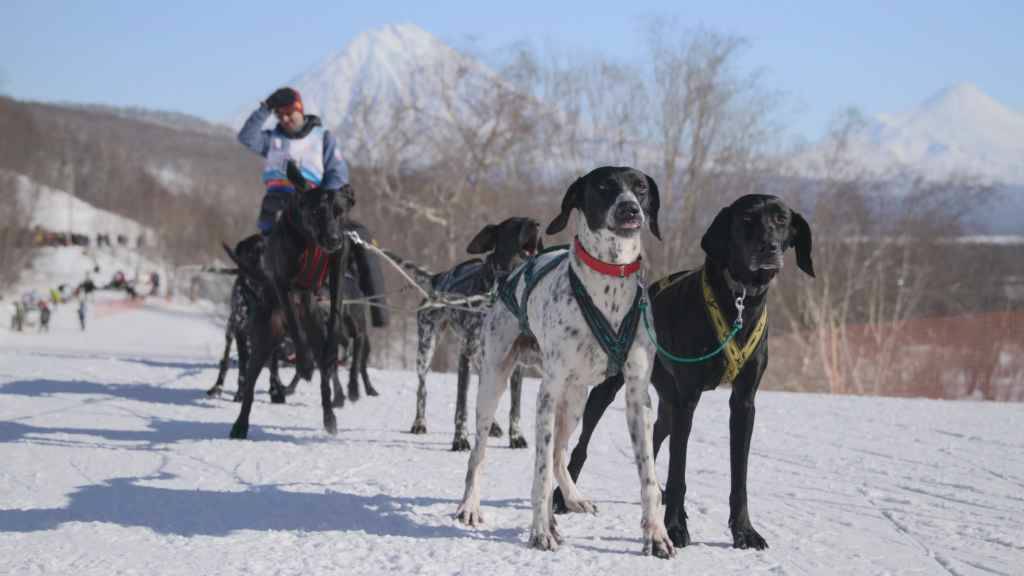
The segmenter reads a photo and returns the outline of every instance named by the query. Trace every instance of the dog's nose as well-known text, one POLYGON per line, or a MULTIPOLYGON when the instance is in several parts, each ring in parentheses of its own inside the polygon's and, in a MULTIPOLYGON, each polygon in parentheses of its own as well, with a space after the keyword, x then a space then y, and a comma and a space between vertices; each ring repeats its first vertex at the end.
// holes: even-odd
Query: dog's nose
POLYGON ((768 241, 761 244, 760 252, 764 255, 774 255, 778 254, 782 252, 781 243, 780 241, 768 241))
POLYGON ((616 209, 616 216, 620 218, 635 218, 639 216, 641 212, 641 208, 639 204, 635 202, 622 202, 616 209))

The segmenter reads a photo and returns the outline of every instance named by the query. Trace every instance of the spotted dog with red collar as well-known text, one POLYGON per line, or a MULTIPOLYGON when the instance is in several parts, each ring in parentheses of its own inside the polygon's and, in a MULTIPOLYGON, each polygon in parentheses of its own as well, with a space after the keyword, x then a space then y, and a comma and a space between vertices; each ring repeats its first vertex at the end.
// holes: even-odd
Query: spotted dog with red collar
POLYGON ((502 290, 505 304, 492 307, 483 321, 483 339, 475 443, 469 459, 464 496, 455 516, 470 526, 483 522, 480 506, 480 475, 487 448, 488 432, 512 369, 523 364, 540 368, 542 379, 538 395, 535 438, 536 454, 532 495, 533 517, 529 545, 537 549, 553 550, 562 542, 551 510, 552 478, 556 479, 570 510, 594 512, 594 505, 578 491, 567 470, 567 444, 582 415, 589 385, 621 372, 626 385, 627 421, 640 477, 644 552, 661 557, 673 556, 674 549, 659 512, 659 490, 656 482, 652 446, 653 417, 648 387, 655 349, 636 329, 641 288, 642 226, 648 221, 652 233, 660 239, 657 218, 660 201, 655 180, 636 169, 625 167, 601 167, 576 180, 565 193, 560 213, 547 228, 548 235, 564 230, 575 208, 576 236, 573 247, 540 254, 509 276, 502 290))

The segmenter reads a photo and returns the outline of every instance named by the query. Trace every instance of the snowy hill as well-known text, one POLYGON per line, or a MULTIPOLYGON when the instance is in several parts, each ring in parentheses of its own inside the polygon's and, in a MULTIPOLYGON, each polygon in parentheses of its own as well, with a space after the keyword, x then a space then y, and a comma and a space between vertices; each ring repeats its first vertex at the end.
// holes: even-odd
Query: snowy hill
MULTIPOLYGON (((883 114, 868 120, 868 125, 851 143, 851 154, 871 170, 882 172, 893 166, 903 166, 917 169, 930 178, 943 178, 955 172, 970 172, 988 180, 1011 184, 1024 184, 1024 113, 1009 109, 968 82, 949 86, 910 111, 896 114, 883 114)), ((816 148, 801 162, 813 176, 821 150, 816 148)))
MULTIPOLYGON (((227 398, 209 400, 203 392, 214 382, 223 331, 204 309, 152 299, 132 306, 101 299, 85 333, 78 329, 73 309, 57 308, 50 334, 0 333, 0 573, 102 575, 115 573, 166 574, 574 574, 1018 574, 1024 530, 1024 441, 1019 433, 1024 404, 760 393, 751 454, 750 499, 752 520, 772 546, 766 551, 732 550, 728 527, 728 391, 708 393, 697 410, 689 451, 688 514, 694 543, 668 562, 640 556, 639 489, 620 396, 596 431, 579 487, 598 504, 600 514, 559 517, 565 544, 555 553, 527 549, 533 450, 507 450, 505 439, 494 440, 482 480, 485 527, 467 530, 451 518, 462 492, 467 454, 450 452, 455 376, 432 374, 428 410, 429 434, 415 437, 406 432, 415 412, 415 373, 380 369, 370 371, 381 397, 364 399, 338 411, 339 435, 331 438, 322 433, 316 387, 304 383, 286 405, 268 404, 264 375, 253 411, 251 441, 226 439, 239 407, 227 398)), ((537 381, 524 381, 523 429, 532 443, 537 381)), ((658 461, 658 477, 665 482, 666 453, 658 461)), ((229 398, 238 374, 232 369, 227 378, 229 398)), ((506 424, 507 397, 499 409, 499 422, 506 424)))

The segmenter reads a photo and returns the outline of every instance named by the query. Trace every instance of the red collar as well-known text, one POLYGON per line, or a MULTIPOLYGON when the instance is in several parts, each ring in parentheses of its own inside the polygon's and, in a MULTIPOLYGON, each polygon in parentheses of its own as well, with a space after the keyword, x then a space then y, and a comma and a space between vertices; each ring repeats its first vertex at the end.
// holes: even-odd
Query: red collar
POLYGON ((598 259, 588 253, 581 243, 578 237, 575 237, 574 242, 575 252, 580 260, 590 268, 595 271, 601 274, 614 277, 624 278, 637 272, 641 267, 641 257, 629 264, 614 264, 605 262, 598 259))

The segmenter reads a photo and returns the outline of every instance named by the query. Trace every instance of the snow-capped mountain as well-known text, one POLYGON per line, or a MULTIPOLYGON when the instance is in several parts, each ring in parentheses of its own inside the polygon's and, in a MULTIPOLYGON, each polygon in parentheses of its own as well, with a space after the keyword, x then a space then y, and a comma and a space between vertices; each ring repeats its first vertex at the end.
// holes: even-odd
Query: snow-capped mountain
MULTIPOLYGON (((868 120, 867 127, 853 138, 850 144, 851 155, 867 168, 880 173, 894 167, 908 167, 932 178, 943 178, 953 173, 971 173, 986 180, 1012 184, 1024 184, 1024 114, 1006 107, 970 83, 961 83, 946 88, 910 111, 896 114, 882 114, 868 120)), ((813 149, 802 163, 811 173, 815 172, 815 157, 820 154, 820 149, 813 149)))
MULTIPOLYGON (((393 114, 397 104, 410 113, 401 122, 419 121, 444 112, 445 94, 461 94, 473 89, 481 79, 495 80, 496 74, 478 61, 455 50, 425 30, 410 24, 390 25, 363 33, 352 40, 340 51, 328 57, 318 65, 288 83, 301 93, 306 112, 319 115, 326 126, 337 131, 344 147, 347 143, 345 134, 355 139, 386 133, 395 121, 393 114)), ((237 129, 252 110, 247 109, 235 116, 231 122, 237 129)))

